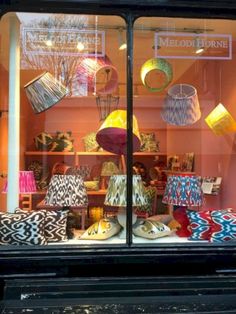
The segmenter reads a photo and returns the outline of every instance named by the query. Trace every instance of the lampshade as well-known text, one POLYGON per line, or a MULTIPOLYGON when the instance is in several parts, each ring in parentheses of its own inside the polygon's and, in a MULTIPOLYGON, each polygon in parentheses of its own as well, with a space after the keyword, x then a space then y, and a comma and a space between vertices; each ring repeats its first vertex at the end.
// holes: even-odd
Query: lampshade
POLYGON ((40 75, 34 79, 24 86, 26 94, 31 105, 35 113, 40 113, 48 109, 60 101, 67 93, 66 87, 62 84, 54 77, 48 72, 44 72, 44 73, 40 75))
POLYGON ((183 206, 201 206, 203 201, 203 193, 201 187, 201 177, 193 175, 186 175, 172 175, 168 176, 167 182, 162 202, 167 204, 183 206))
MULTIPOLYGON (((19 193, 22 194, 27 194, 31 193, 36 192, 36 184, 33 171, 20 171, 19 174, 19 193)), ((3 192, 7 192, 8 190, 8 183, 7 180, 3 189, 3 192)))
POLYGON ((200 119, 201 113, 197 94, 197 90, 192 86, 187 84, 178 84, 173 86, 169 89, 166 97, 164 101, 164 105, 161 114, 163 120, 170 124, 179 126, 190 125, 194 123, 200 119))
POLYGON ((223 105, 224 104, 219 103, 211 112, 205 119, 205 120, 208 125, 216 135, 222 135, 228 132, 236 131, 236 122, 229 112, 226 109, 223 105))
POLYGON ((45 204, 55 206, 66 206, 73 207, 84 206, 88 204, 88 199, 86 190, 83 179, 80 175, 54 175, 51 179, 45 198, 45 204))
POLYGON ((148 60, 142 65, 141 70, 141 79, 143 84, 149 91, 154 92, 160 92, 166 88, 170 83, 171 82, 173 77, 173 73, 171 64, 164 59, 162 58, 153 58, 148 60), (151 71, 155 71, 159 72, 164 75, 164 80, 160 84, 158 87, 151 87, 148 82, 148 75, 151 71))
POLYGON ((79 64, 77 70, 77 76, 79 84, 87 84, 87 90, 93 93, 96 92, 102 94, 110 94, 117 88, 118 84, 118 73, 116 69, 108 57, 104 56, 105 57, 87 57, 82 60, 79 64), (102 82, 97 81, 97 77, 102 75, 103 71, 105 76, 104 81, 102 82), (104 83, 102 88, 96 89, 97 83, 104 83), (109 72, 110 76, 108 78, 107 75, 109 72))
POLYGON ((112 161, 104 161, 102 165, 101 176, 110 176, 119 174, 120 172, 116 164, 112 161))
MULTIPOLYGON (((111 112, 101 126, 96 135, 96 139, 99 145, 104 149, 110 152, 117 154, 126 154, 127 148, 127 114, 126 110, 116 110, 111 112)), ((139 151, 140 147, 140 137, 137 120, 135 116, 133 116, 133 151, 139 151)))
MULTIPOLYGON (((127 191, 126 187, 127 181, 127 176, 125 175, 113 175, 110 179, 104 203, 105 205, 114 206, 118 206, 125 207, 127 204, 127 191)), ((145 193, 145 189, 140 175, 133 175, 133 179, 132 200, 132 204, 134 207, 146 205, 148 204, 148 200, 145 193)))
POLYGON ((119 96, 114 96, 110 94, 102 95, 103 94, 98 94, 96 97, 96 102, 99 113, 99 115, 100 121, 104 121, 106 118, 112 111, 117 110, 119 102, 119 96))

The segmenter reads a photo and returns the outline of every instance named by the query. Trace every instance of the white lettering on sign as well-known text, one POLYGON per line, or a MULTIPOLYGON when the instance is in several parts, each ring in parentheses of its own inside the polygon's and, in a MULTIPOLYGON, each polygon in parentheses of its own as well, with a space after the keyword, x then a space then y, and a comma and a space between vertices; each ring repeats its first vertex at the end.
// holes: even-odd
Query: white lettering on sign
POLYGON ((37 28, 23 27, 22 33, 23 49, 24 54, 37 55, 50 55, 55 54, 67 56, 105 56, 105 31, 88 30, 66 29, 59 29, 37 28), (83 51, 79 51, 77 48, 78 43, 82 43, 84 47, 83 51), (45 43, 49 40, 51 41, 52 45, 49 46, 45 43))
POLYGON ((157 32, 155 35, 155 57, 164 58, 183 58, 206 59, 232 59, 232 35, 228 34, 206 34, 184 33, 179 33, 157 32), (196 50, 201 48, 202 51, 200 55, 196 54, 196 50))

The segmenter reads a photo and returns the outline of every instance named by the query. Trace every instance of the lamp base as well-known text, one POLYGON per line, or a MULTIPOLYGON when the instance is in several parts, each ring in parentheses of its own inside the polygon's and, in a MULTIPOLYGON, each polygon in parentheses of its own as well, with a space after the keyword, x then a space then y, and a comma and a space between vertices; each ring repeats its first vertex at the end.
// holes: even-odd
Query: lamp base
MULTIPOLYGON (((122 239, 126 239, 126 208, 122 207, 120 207, 117 214, 117 219, 119 223, 122 227, 123 228, 119 234, 119 238, 122 239)), ((137 219, 137 215, 132 211, 132 224, 134 224, 135 223, 137 219)))

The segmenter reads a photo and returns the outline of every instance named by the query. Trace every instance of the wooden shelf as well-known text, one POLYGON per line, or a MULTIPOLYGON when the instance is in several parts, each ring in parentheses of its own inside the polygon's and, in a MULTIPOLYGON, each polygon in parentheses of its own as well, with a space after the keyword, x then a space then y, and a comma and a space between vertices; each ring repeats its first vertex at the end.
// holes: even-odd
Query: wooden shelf
MULTIPOLYGON (((75 154, 79 156, 108 156, 112 155, 116 156, 116 154, 109 152, 105 151, 91 152, 80 151, 74 152, 60 152, 34 151, 26 151, 25 154, 27 156, 41 156, 45 155, 46 156, 74 156, 75 154)), ((133 152, 133 156, 147 156, 166 155, 166 153, 160 152, 135 152, 134 154, 133 152)))
POLYGON ((75 152, 52 152, 48 151, 50 152, 44 151, 26 151, 25 154, 27 156, 74 156, 75 154, 75 152))
POLYGON ((75 155, 82 156, 107 156, 112 155, 116 156, 116 154, 104 151, 93 152, 89 152, 79 151, 75 153, 77 154, 75 155))

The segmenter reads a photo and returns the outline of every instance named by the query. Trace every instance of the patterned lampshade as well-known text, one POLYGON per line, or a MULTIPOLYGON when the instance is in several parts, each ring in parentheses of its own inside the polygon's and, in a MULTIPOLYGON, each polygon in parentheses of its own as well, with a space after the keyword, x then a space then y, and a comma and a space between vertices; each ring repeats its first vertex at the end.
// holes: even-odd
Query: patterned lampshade
POLYGON ((107 56, 101 57, 95 56, 97 57, 85 57, 79 64, 77 70, 77 76, 79 84, 86 84, 88 91, 93 93, 106 94, 110 94, 117 88, 118 84, 118 73, 116 69, 110 60, 107 56), (104 83, 100 89, 96 87, 100 80, 97 79, 98 76, 104 76, 104 82, 99 83, 104 83), (109 73, 109 77, 107 77, 107 73, 109 73))
MULTIPOLYGON (((116 110, 111 112, 101 126, 96 135, 96 139, 99 145, 104 149, 108 151, 113 153, 123 155, 121 154, 126 154, 127 148, 127 114, 126 110, 116 110)), ((140 151, 140 137, 137 120, 135 116, 133 116, 133 151, 140 151)))
MULTIPOLYGON (((114 206, 125 207, 127 204, 127 191, 126 187, 127 181, 127 176, 125 175, 113 175, 110 179, 104 203, 105 205, 114 206)), ((145 189, 140 175, 133 175, 133 181, 132 200, 132 204, 134 207, 146 205, 148 204, 148 200, 145 193, 145 189)))
POLYGON ((70 207, 87 206, 88 202, 87 192, 82 177, 79 175, 54 175, 51 179, 45 198, 45 204, 55 206, 66 206, 70 207))
MULTIPOLYGON (((19 174, 19 193, 22 194, 27 194, 31 193, 36 192, 36 184, 33 171, 20 171, 19 174)), ((3 192, 7 192, 8 190, 8 183, 7 180, 3 189, 3 192)))
POLYGON ((62 84, 48 72, 44 72, 44 73, 34 79, 24 86, 26 94, 33 109, 36 114, 44 111, 48 109, 60 101, 68 92, 65 86, 62 84))
POLYGON ((119 169, 116 164, 112 161, 104 161, 102 165, 101 176, 109 176, 116 175, 120 173, 119 169))
POLYGON ((227 133, 230 132, 236 131, 236 122, 229 112, 226 109, 223 105, 224 104, 219 103, 211 112, 205 119, 205 120, 208 125, 216 135, 222 135, 227 133))
POLYGON ((197 90, 192 86, 187 84, 178 84, 173 86, 169 89, 166 97, 164 102, 164 106, 161 115, 163 120, 170 124, 175 125, 181 126, 190 125, 198 121, 201 117, 201 113, 197 94, 197 90))
POLYGON ((166 187, 162 201, 164 203, 172 205, 187 206, 201 206, 203 201, 203 193, 201 187, 201 177, 193 175, 186 175, 172 175, 168 176, 166 187))

